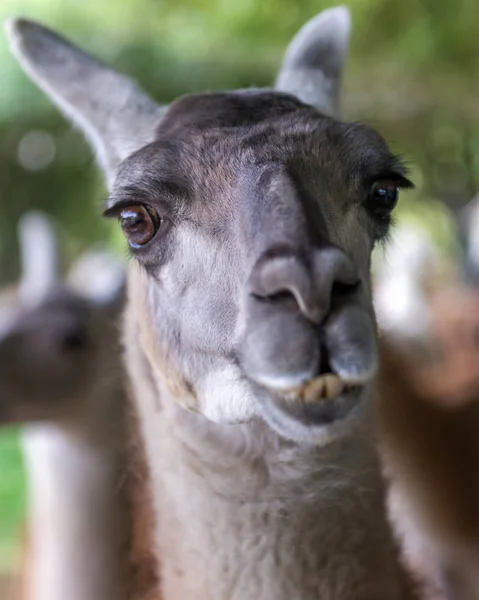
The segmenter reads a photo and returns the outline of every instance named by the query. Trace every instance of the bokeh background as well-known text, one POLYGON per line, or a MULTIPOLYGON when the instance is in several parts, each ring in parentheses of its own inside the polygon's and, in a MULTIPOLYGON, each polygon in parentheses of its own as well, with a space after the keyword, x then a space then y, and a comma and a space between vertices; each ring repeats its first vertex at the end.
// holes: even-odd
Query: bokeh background
MULTIPOLYGON (((346 119, 364 121, 376 127, 410 166, 417 191, 403 195, 398 218, 421 223, 444 250, 450 244, 454 213, 479 191, 479 0, 350 0, 353 21, 353 39, 344 81, 343 112, 346 119)), ((167 101, 179 95, 193 91, 267 85, 273 81, 283 51, 291 37, 306 20, 332 3, 322 0, 0 0, 0 19, 22 14, 59 29, 87 49, 135 77, 156 98, 167 101)), ((43 95, 26 77, 8 52, 4 36, 0 36, 0 285, 13 284, 18 276, 17 218, 29 208, 39 208, 56 217, 62 228, 65 246, 65 263, 94 242, 106 240, 121 252, 123 247, 115 226, 100 219, 98 207, 105 193, 90 150, 81 136, 57 112, 43 95)), ((9 572, 14 567, 20 542, 25 493, 17 430, 0 431, 0 573, 9 572)))

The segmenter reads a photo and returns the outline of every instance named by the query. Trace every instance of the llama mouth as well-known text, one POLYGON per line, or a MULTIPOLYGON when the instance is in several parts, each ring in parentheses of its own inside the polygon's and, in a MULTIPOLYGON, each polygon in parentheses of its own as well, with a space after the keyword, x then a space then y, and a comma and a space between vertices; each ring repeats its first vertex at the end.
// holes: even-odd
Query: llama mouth
POLYGON ((311 380, 300 387, 290 390, 276 391, 271 394, 271 400, 278 409, 306 426, 314 427, 320 425, 328 425, 334 422, 341 420, 347 416, 361 397, 366 383, 346 382, 333 373, 327 373, 311 380))
POLYGON ((344 380, 333 373, 326 373, 310 380, 298 387, 275 391, 287 402, 301 402, 307 404, 322 402, 331 401, 343 394, 347 394, 354 391, 359 385, 344 380))
POLYGON ((335 432, 339 433, 362 403, 369 381, 346 381, 333 373, 326 373, 297 387, 288 389, 276 389, 261 387, 258 391, 257 396, 263 419, 274 429, 284 437, 298 442, 317 443, 335 436, 335 432))

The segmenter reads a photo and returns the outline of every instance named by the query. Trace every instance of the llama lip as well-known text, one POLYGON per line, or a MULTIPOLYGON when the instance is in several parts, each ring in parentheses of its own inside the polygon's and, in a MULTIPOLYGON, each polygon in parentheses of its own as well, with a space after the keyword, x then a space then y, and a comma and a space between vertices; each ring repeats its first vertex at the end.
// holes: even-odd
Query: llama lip
POLYGON ((323 402, 332 401, 342 395, 346 395, 364 386, 365 381, 346 381, 334 373, 328 372, 310 380, 299 386, 292 388, 275 389, 270 391, 289 403, 293 403, 298 402, 306 404, 311 404, 319 402, 323 402))
POLYGON ((328 442, 347 428, 362 404, 368 387, 367 382, 346 382, 332 373, 328 373, 313 379, 298 389, 290 390, 283 390, 267 388, 260 386, 256 387, 256 397, 264 420, 282 436, 294 441, 310 443, 317 443, 328 442))

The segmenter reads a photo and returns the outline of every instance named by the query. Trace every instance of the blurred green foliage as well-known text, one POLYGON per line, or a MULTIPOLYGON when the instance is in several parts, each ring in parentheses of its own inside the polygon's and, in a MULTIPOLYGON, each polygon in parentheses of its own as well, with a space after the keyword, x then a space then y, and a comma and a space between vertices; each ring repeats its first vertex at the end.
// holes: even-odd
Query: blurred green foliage
MULTIPOLYGON (((426 201, 421 214, 432 230, 442 226, 434 221, 438 201, 455 208, 470 199, 479 185, 479 127, 476 107, 479 97, 479 13, 476 0, 350 0, 354 26, 350 59, 345 76, 344 111, 347 118, 364 120, 377 127, 412 166, 418 189, 403 204, 403 212, 416 212, 418 196, 426 201)), ((331 4, 320 0, 123 0, 1 0, 0 19, 19 13, 56 27, 99 56, 136 77, 150 93, 164 101, 190 91, 268 84, 272 81, 284 47, 297 29, 309 18, 331 4)), ((0 44, 0 281, 14 280, 18 272, 14 226, 20 214, 33 205, 54 214, 66 229, 71 256, 94 240, 114 236, 112 225, 99 220, 97 205, 104 195, 92 154, 78 133, 58 115, 45 97, 29 82, 9 54, 3 37, 0 44), (27 153, 54 155, 43 163, 25 166, 21 150, 27 153), (46 132, 48 136, 29 136, 37 131, 46 132)))
POLYGON ((22 462, 17 433, 13 430, 6 430, 0 437, 0 575, 14 567, 14 559, 19 547, 19 541, 25 507, 25 484, 22 466, 22 462))

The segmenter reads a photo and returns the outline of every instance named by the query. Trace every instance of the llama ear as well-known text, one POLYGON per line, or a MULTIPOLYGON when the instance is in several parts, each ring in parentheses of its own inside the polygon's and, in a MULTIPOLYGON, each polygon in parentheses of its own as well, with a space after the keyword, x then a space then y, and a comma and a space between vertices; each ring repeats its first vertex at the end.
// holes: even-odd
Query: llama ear
POLYGON ((34 306, 40 302, 48 292, 58 284, 59 272, 58 238, 56 229, 50 218, 41 212, 31 211, 22 216, 18 224, 18 234, 22 269, 19 289, 20 299, 23 306, 34 306))
POLYGON ((85 53, 52 31, 36 23, 23 19, 12 19, 6 22, 6 30, 12 52, 30 77, 74 123, 82 129, 94 147, 99 161, 111 183, 119 162, 152 139, 154 129, 165 109, 154 102, 130 79, 85 53))
POLYGON ((289 93, 294 95, 304 102, 312 105, 324 113, 333 116, 337 116, 339 112, 339 96, 342 72, 348 49, 351 25, 350 13, 347 7, 339 6, 322 12, 305 24, 295 36, 291 42, 285 54, 275 87, 279 91, 289 93))

